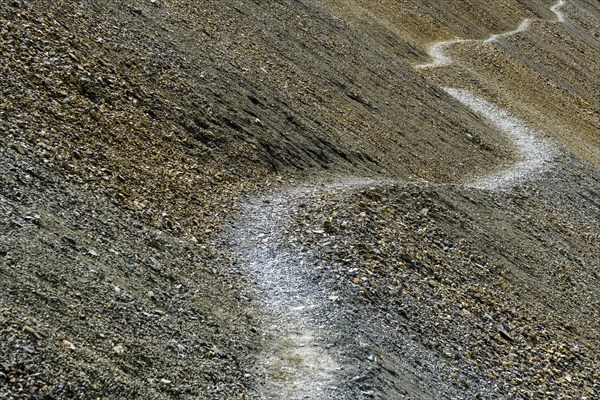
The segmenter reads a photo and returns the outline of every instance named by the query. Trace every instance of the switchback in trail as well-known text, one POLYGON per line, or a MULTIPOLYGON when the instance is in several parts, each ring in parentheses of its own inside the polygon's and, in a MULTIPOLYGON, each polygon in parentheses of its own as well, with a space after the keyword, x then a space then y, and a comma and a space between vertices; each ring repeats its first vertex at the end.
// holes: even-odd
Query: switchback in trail
POLYGON ((531 178, 545 169, 556 155, 556 151, 550 143, 544 136, 528 125, 499 107, 464 90, 447 88, 446 92, 474 111, 490 121, 513 140, 519 155, 519 160, 509 168, 477 178, 467 184, 468 186, 481 189, 497 189, 510 187, 521 181, 531 178))

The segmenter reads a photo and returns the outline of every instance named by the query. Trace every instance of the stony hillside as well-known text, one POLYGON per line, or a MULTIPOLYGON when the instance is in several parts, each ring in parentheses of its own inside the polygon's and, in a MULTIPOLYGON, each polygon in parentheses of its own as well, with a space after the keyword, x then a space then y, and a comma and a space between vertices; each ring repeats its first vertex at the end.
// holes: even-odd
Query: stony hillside
POLYGON ((471 39, 485 39, 496 33, 512 31, 525 19, 531 21, 531 30, 495 41, 493 45, 476 41, 460 46, 453 46, 446 51, 459 61, 446 68, 423 71, 441 86, 461 87, 483 94, 543 130, 572 151, 597 165, 600 163, 600 136, 597 131, 600 124, 600 86, 597 79, 600 69, 597 60, 600 55, 600 33, 598 27, 598 4, 592 1, 566 1, 560 10, 570 17, 562 24, 550 10, 556 2, 542 1, 509 1, 495 2, 465 1, 438 2, 434 1, 411 1, 407 2, 381 1, 374 5, 367 1, 338 2, 331 0, 330 4, 350 19, 356 27, 403 60, 415 65, 428 61, 425 43, 456 38, 471 39), (397 45, 400 40, 405 46, 397 45))
POLYGON ((283 398, 451 398, 595 398, 600 395, 598 303, 600 155, 600 6, 594 0, 421 1, 203 1, 180 0, 12 1, 0 2, 0 398, 283 398), (560 155, 536 178, 499 191, 485 191, 470 185, 471 179, 510 168, 523 153, 507 134, 443 89, 465 89, 509 111, 548 139, 560 155), (255 256, 301 278, 282 276, 281 283, 300 282, 318 304, 315 313, 297 318, 318 343, 316 355, 333 349, 331 365, 352 365, 331 370, 310 394, 292 376, 317 365, 286 347, 299 326, 268 296, 285 294, 285 288, 266 289, 258 277, 278 283, 276 270, 246 268, 255 256), (419 68, 430 61, 433 42, 453 39, 470 40, 444 49, 453 62, 442 67, 419 68), (485 43, 491 35, 515 30, 526 19, 528 29, 485 43), (287 269, 294 259, 304 270, 287 269), (253 251, 240 251, 240 241, 253 251))
POLYGON ((493 193, 454 186, 398 184, 387 187, 373 187, 331 200, 330 196, 321 195, 312 200, 295 219, 290 229, 298 238, 288 245, 319 257, 322 262, 310 272, 330 286, 338 309, 354 309, 354 314, 339 317, 354 335, 364 335, 362 347, 351 355, 355 363, 372 357, 362 389, 348 398, 354 398, 371 391, 380 398, 597 398, 599 378, 600 303, 599 208, 597 202, 588 200, 599 195, 599 174, 575 158, 564 159, 569 168, 552 170, 543 181, 551 188, 539 184, 525 185, 509 192, 493 193), (408 385, 402 375, 413 377, 408 385))

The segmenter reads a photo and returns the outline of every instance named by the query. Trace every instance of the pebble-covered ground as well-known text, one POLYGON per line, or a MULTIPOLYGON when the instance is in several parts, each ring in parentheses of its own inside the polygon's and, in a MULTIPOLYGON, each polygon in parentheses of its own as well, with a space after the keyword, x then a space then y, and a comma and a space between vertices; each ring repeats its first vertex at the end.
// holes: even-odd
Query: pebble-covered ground
POLYGON ((48 169, 35 166, 31 159, 13 151, 1 148, 2 182, 0 189, 0 383, 0 398, 54 399, 59 398, 236 398, 248 392, 250 360, 247 355, 256 351, 256 330, 252 312, 241 297, 245 282, 222 262, 226 256, 211 247, 204 247, 146 223, 107 199, 101 194, 58 179, 48 169))
MULTIPOLYGON (((428 363, 445 365, 448 375, 438 379, 461 393, 462 398, 597 398, 600 393, 600 325, 600 251, 600 209, 595 199, 598 195, 598 172, 577 159, 561 158, 561 167, 555 168, 541 179, 504 190, 490 191, 447 185, 394 184, 388 187, 373 187, 340 196, 330 193, 305 199, 289 231, 292 244, 324 260, 316 276, 333 286, 340 309, 357 308, 357 334, 371 333, 370 340, 377 353, 381 369, 390 368, 386 358, 415 344, 433 354, 433 359, 412 360, 412 364, 428 363), (371 320, 363 315, 365 308, 373 313, 371 320)), ((391 398, 394 377, 382 380, 375 391, 383 398, 391 398)), ((435 376, 436 365, 429 365, 428 374, 435 376)), ((425 388, 431 383, 421 382, 416 385, 425 388)))
MULTIPOLYGON (((595 398, 599 397, 598 168, 598 3, 591 0, 565 1, 563 21, 557 21, 550 1, 353 1, 320 0, 245 2, 230 0, 98 0, 94 1, 0 0, 0 399, 109 398, 187 398, 228 399, 269 397, 263 390, 271 372, 262 358, 291 342, 292 356, 310 354, 313 365, 325 365, 328 383, 310 382, 315 398, 321 389, 338 398, 595 398), (478 190, 460 184, 513 165, 519 154, 509 138, 442 90, 448 86, 467 90, 507 110, 554 141, 562 154, 541 178, 499 191, 478 190), (294 333, 295 314, 279 316, 269 302, 268 283, 256 281, 260 262, 249 270, 234 245, 241 239, 228 227, 233 221, 251 250, 285 251, 261 256, 269 262, 290 253, 300 286, 295 297, 319 303, 301 316, 308 330, 294 333), (413 66, 431 61, 427 51, 432 42, 454 38, 478 38, 447 53, 457 62, 443 69, 417 71, 413 66), (525 17, 532 21, 527 32, 482 45, 490 35, 515 29, 525 17), (376 178, 372 188, 343 189, 349 176, 376 178), (257 195, 261 206, 248 214, 248 194, 257 195), (325 189, 315 183, 333 180, 343 183, 325 189), (297 186, 317 188, 300 195, 297 186)), ((302 397, 302 386, 289 392, 302 397)))

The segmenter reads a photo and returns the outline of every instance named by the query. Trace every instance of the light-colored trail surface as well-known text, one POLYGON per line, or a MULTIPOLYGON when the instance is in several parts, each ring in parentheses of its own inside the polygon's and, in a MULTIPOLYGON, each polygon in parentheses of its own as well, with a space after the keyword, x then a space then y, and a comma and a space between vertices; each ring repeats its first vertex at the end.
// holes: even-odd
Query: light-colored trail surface
POLYGON ((531 24, 531 19, 524 19, 515 30, 509 31, 505 33, 492 35, 488 38, 483 41, 490 43, 491 42, 497 41, 502 38, 514 35, 525 31, 528 30, 531 24))
POLYGON ((565 15, 560 9, 564 6, 565 2, 564 0, 559 0, 556 4, 551 7, 550 9, 556 16, 558 22, 564 22, 566 21, 566 17, 565 15))
POLYGON ((264 398, 273 399, 281 398, 296 399, 318 399, 327 397, 329 388, 333 385, 339 365, 324 346, 321 328, 316 316, 319 312, 319 304, 325 301, 325 295, 307 281, 302 272, 306 260, 300 254, 295 254, 284 248, 281 238, 280 228, 286 224, 289 213, 293 211, 293 206, 286 196, 280 195, 266 200, 256 199, 248 204, 244 211, 247 219, 243 221, 236 235, 239 241, 239 252, 244 263, 245 273, 255 280, 262 292, 256 295, 262 297, 259 303, 269 317, 265 324, 266 343, 264 353, 259 356, 258 372, 266 378, 262 390, 264 398))
MULTIPOLYGON (((519 160, 512 166, 505 170, 481 177, 469 183, 469 186, 482 189, 496 189, 509 187, 519 182, 530 178, 536 174, 542 172, 556 155, 556 151, 548 140, 540 133, 525 123, 499 107, 465 90, 446 88, 446 92, 477 113, 489 120, 512 139, 519 154, 519 160)), ((418 65, 414 68, 421 69, 436 68, 451 65, 455 61, 444 52, 448 47, 459 43, 476 42, 491 43, 529 30, 532 20, 527 18, 522 21, 515 30, 493 35, 484 40, 466 39, 458 39, 437 42, 430 46, 429 54, 433 60, 429 63, 418 65)), ((557 22, 564 23, 566 16, 560 9, 565 5, 565 0, 559 0, 550 9, 555 15, 557 22)))
POLYGON ((473 42, 476 40, 470 39, 452 39, 454 40, 443 41, 437 42, 429 47, 428 52, 433 61, 429 63, 421 64, 415 66, 415 68, 420 69, 435 68, 449 65, 453 63, 453 59, 445 54, 445 49, 455 44, 473 42))
POLYGON ((472 187, 483 189, 497 189, 509 187, 519 182, 529 178, 545 170, 557 153, 552 145, 539 132, 501 108, 464 90, 447 88, 446 92, 477 113, 489 120, 512 139, 519 153, 520 160, 507 169, 478 178, 467 184, 472 187))
POLYGON ((305 265, 314 261, 286 244, 285 235, 290 216, 297 213, 303 198, 317 192, 336 191, 346 188, 363 187, 375 181, 349 179, 318 188, 312 187, 296 188, 286 192, 254 198, 247 202, 243 210, 244 219, 238 222, 232 233, 233 247, 241 261, 241 272, 257 283, 255 296, 257 304, 264 312, 266 318, 263 322, 265 335, 264 351, 257 359, 257 373, 265 378, 260 395, 266 399, 342 399, 348 397, 339 393, 340 379, 349 373, 349 369, 331 340, 334 328, 325 305, 332 302, 331 296, 308 276, 305 265))

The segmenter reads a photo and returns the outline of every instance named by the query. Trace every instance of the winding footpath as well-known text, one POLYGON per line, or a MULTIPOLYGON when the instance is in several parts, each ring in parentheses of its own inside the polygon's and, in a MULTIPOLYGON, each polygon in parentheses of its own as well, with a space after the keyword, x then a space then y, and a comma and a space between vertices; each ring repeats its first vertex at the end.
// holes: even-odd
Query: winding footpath
MULTIPOLYGON (((467 186, 490 190, 508 188, 545 170, 555 157, 557 153, 552 144, 541 134, 521 120, 495 105, 465 90, 450 88, 443 89, 457 100, 478 114, 484 117, 513 140, 518 152, 520 160, 507 169, 478 178, 468 183, 467 186)), ((493 34, 489 38, 481 40, 471 39, 456 39, 437 42, 430 46, 429 54, 432 59, 429 63, 416 65, 415 68, 419 70, 437 68, 450 65, 455 61, 444 52, 449 47, 459 43, 477 42, 490 43, 498 42, 502 39, 530 30, 532 20, 528 18, 523 20, 515 30, 499 34, 493 34)), ((559 0, 549 9, 555 14, 556 22, 564 23, 566 18, 561 9, 565 5, 565 0, 559 0)))
MULTIPOLYGON (((285 228, 293 214, 298 213, 303 199, 322 192, 361 188, 378 183, 370 180, 356 180, 350 179, 327 186, 293 188, 286 192, 252 199, 246 202, 242 211, 244 216, 230 232, 233 251, 242 262, 239 268, 255 285, 256 304, 264 311, 264 351, 257 358, 256 375, 264 378, 257 396, 264 399, 311 399, 348 398, 342 389, 344 381, 355 373, 343 354, 349 354, 342 349, 357 344, 332 342, 332 338, 339 327, 332 316, 331 304, 336 300, 306 272, 305 265, 316 262, 311 257, 295 250, 288 244, 285 228)), ((508 188, 543 171, 556 155, 557 151, 543 136, 525 123, 499 107, 465 90, 446 87, 446 92, 470 109, 486 118, 512 139, 521 159, 507 169, 478 178, 465 185, 485 190, 508 188)), ((429 53, 432 59, 430 63, 418 65, 417 69, 437 68, 452 64, 454 60, 444 52, 447 48, 456 44, 470 42, 491 43, 528 30, 532 21, 525 18, 515 30, 491 36, 485 40, 459 39, 438 42, 429 47, 429 53)), ((565 0, 560 0, 551 9, 559 23, 565 21, 565 15, 560 10, 565 0)))
MULTIPOLYGON (((415 69, 422 69, 436 68, 449 65, 453 63, 453 61, 451 57, 445 54, 446 49, 456 44, 478 42, 486 42, 488 43, 497 41, 501 38, 505 38, 529 30, 532 20, 528 18, 523 20, 515 30, 509 31, 504 33, 491 35, 489 38, 481 40, 477 39, 455 39, 436 42, 431 45, 428 50, 428 53, 432 59, 432 61, 428 63, 415 65, 415 69)), ((561 10, 565 3, 565 0, 558 0, 549 10, 554 13, 556 18, 556 22, 564 23, 566 20, 565 14, 561 10)))
POLYGON ((444 88, 446 92, 463 104, 487 119, 513 140, 520 159, 509 168, 474 179, 465 185, 471 187, 481 189, 493 190, 511 187, 520 182, 544 171, 550 164, 557 153, 552 144, 533 128, 501 108, 465 90, 449 88, 444 88))

